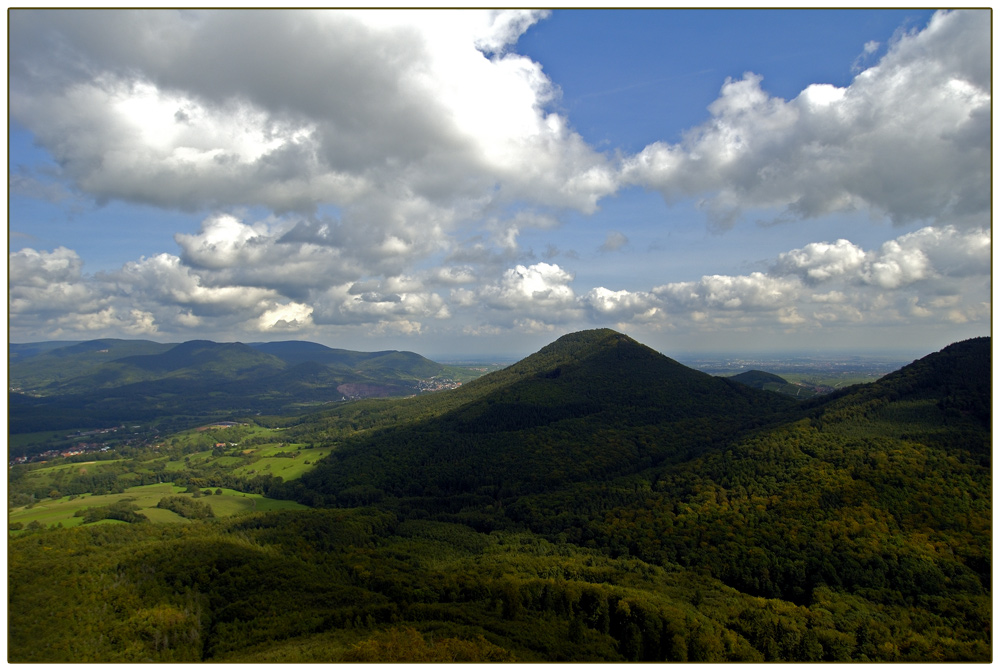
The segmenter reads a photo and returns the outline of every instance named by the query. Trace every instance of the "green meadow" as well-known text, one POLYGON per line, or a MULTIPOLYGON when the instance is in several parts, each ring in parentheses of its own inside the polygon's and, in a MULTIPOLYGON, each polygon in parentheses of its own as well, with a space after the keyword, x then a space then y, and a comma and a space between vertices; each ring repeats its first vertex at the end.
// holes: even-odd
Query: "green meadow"
POLYGON ((83 461, 58 459, 13 468, 9 477, 8 527, 16 534, 26 527, 71 527, 83 524, 122 524, 122 514, 99 520, 93 509, 129 510, 138 517, 126 517, 133 521, 146 519, 153 523, 186 524, 192 520, 172 510, 157 507, 164 497, 179 496, 209 506, 212 517, 228 517, 244 513, 305 508, 301 504, 264 497, 264 493, 242 485, 249 480, 294 481, 312 469, 316 462, 331 452, 331 447, 321 449, 301 444, 285 442, 281 429, 242 425, 234 427, 210 427, 180 432, 160 443, 130 451, 129 457, 83 461))
MULTIPOLYGON (((190 493, 185 493, 185 488, 168 483, 130 487, 125 492, 116 494, 69 496, 44 501, 36 505, 17 507, 8 512, 8 522, 13 528, 19 523, 24 526, 34 522, 49 527, 55 526, 72 527, 83 523, 84 517, 75 513, 91 508, 105 507, 125 502, 134 503, 136 511, 155 523, 191 523, 187 519, 170 510, 156 507, 165 496, 180 496, 203 502, 210 506, 215 517, 229 517, 242 513, 306 509, 304 505, 291 501, 269 499, 259 494, 245 493, 230 489, 218 488, 221 494, 202 495, 196 498, 190 493)), ((124 524, 116 520, 102 520, 96 523, 124 524)))

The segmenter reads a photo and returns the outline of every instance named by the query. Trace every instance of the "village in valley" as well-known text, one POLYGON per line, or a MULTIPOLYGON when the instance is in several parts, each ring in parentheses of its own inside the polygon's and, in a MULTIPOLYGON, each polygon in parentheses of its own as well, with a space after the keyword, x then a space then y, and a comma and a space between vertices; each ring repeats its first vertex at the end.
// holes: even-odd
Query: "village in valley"
MULTIPOLYGON (((120 433, 125 431, 126 427, 123 425, 110 428, 76 432, 65 436, 66 440, 82 439, 68 447, 49 449, 36 454, 13 456, 9 459, 9 467, 19 464, 42 462, 57 458, 69 458, 84 455, 90 455, 110 452, 112 448, 108 441, 112 438, 119 443, 120 433), (97 437, 101 437, 97 440, 92 440, 97 437)), ((131 427, 136 430, 141 427, 131 427)))

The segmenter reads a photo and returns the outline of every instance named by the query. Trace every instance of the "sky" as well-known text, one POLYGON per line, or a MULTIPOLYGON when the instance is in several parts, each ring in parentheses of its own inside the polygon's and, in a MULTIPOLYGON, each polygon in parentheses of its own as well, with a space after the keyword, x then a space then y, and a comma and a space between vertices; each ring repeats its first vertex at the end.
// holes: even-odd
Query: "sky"
POLYGON ((403 349, 438 358, 528 354, 569 331, 612 327, 664 353, 927 352, 991 331, 991 13, 987 10, 410 10, 9 10, 8 330, 11 342, 134 337, 162 342, 307 340, 354 350, 403 349))

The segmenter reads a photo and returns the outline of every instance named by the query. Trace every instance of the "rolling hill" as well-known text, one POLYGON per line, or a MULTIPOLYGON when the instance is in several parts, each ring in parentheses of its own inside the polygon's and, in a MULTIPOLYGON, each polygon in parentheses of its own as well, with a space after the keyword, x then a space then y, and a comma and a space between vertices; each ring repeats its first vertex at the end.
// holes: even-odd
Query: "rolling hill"
POLYGON ((777 375, 759 370, 752 370, 730 376, 727 379, 755 388, 781 393, 799 400, 805 400, 830 390, 822 387, 818 388, 814 385, 793 383, 777 375))
POLYGON ((728 379, 759 389, 766 389, 770 385, 780 386, 787 385, 788 381, 777 375, 763 371, 756 370, 753 370, 730 376, 728 379))

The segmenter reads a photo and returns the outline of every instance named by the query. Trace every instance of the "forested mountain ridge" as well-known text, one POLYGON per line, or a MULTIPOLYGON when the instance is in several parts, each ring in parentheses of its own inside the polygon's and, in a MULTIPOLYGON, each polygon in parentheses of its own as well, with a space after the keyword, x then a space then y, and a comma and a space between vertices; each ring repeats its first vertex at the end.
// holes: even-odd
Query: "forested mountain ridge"
POLYGON ((31 390, 35 393, 43 393, 43 389, 57 387, 68 380, 88 374, 102 365, 123 357, 148 354, 157 354, 171 349, 174 345, 142 340, 100 339, 76 343, 42 343, 10 344, 9 349, 9 382, 12 387, 31 390))
POLYGON ((991 338, 981 337, 952 344, 938 352, 930 354, 897 371, 889 374, 872 384, 850 387, 808 404, 829 409, 869 403, 890 402, 899 400, 918 401, 933 401, 936 408, 953 417, 974 417, 987 427, 991 424, 991 338))
POLYGON ((10 379, 12 387, 31 389, 35 394, 46 396, 171 377, 197 377, 212 375, 227 379, 260 377, 286 370, 303 363, 313 363, 345 373, 378 375, 383 370, 391 371, 395 379, 417 379, 441 374, 449 368, 414 353, 397 351, 359 352, 331 348, 315 343, 292 341, 269 343, 220 343, 204 340, 195 340, 177 344, 167 344, 138 340, 103 339, 47 348, 45 343, 12 345, 10 379))
MULTIPOLYGON (((878 381, 805 403, 692 371, 614 331, 572 333, 511 367, 448 392, 402 400, 365 400, 295 419, 273 430, 296 448, 333 452, 296 481, 261 475, 251 481, 272 497, 294 497, 318 509, 253 514, 173 525, 105 521, 68 529, 21 532, 9 542, 10 661, 414 662, 419 661, 827 661, 984 662, 992 659, 992 500, 990 403, 988 337, 957 343, 878 381)), ((196 492, 238 481, 207 468, 185 482, 196 492)))
POLYGON ((413 352, 390 350, 363 352, 332 348, 314 343, 299 341, 283 341, 266 343, 250 343, 249 346, 257 350, 277 357, 291 365, 306 363, 314 363, 333 368, 355 371, 369 371, 390 370, 396 372, 402 378, 424 378, 442 374, 442 365, 413 352))
POLYGON ((53 349, 63 348, 77 343, 77 341, 44 341, 32 343, 8 343, 8 352, 10 360, 15 360, 29 357, 37 355, 53 349))
POLYGON ((127 422, 148 422, 171 416, 211 417, 234 412, 245 414, 291 412, 305 405, 368 396, 403 396, 419 393, 424 389, 458 384, 476 376, 469 371, 439 364, 411 352, 385 351, 367 353, 333 349, 314 343, 297 342, 246 344, 199 340, 176 344, 163 344, 150 341, 103 339, 61 346, 29 345, 13 346, 9 369, 11 428, 13 433, 72 428, 103 428, 127 422))
POLYGON ((507 513, 534 530, 625 553, 659 565, 677 564, 703 570, 745 593, 786 600, 807 606, 828 598, 831 590, 921 618, 942 607, 988 637, 991 578, 991 432, 978 410, 990 405, 989 371, 990 339, 984 338, 957 344, 929 356, 876 383, 853 387, 832 397, 802 405, 803 418, 745 435, 686 462, 648 470, 610 485, 578 486, 566 492, 527 497, 510 506, 507 513), (544 511, 561 510, 556 518, 544 511))
POLYGON ((287 365, 277 357, 259 351, 243 343, 218 343, 202 340, 195 340, 182 343, 160 353, 131 356, 116 359, 111 363, 127 370, 131 368, 149 373, 151 380, 160 377, 195 377, 212 375, 233 379, 244 379, 265 376, 283 370, 287 365))

